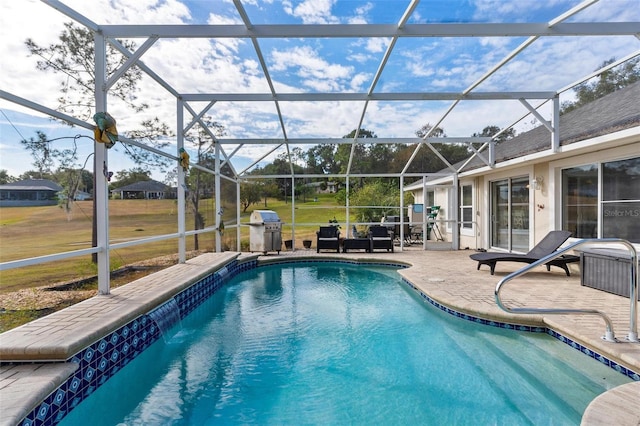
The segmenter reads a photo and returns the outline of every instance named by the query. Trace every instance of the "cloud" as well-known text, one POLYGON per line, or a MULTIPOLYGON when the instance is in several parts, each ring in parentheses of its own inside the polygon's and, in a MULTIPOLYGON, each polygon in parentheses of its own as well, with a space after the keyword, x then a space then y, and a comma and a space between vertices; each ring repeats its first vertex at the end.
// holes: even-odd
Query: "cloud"
POLYGON ((493 22, 518 21, 527 22, 531 22, 534 16, 542 10, 548 10, 558 7, 564 10, 567 10, 575 5, 575 2, 570 0, 545 0, 544 2, 534 1, 528 1, 524 2, 520 1, 513 2, 509 2, 502 0, 471 0, 470 5, 474 11, 473 16, 474 20, 493 22))
MULTIPOLYGON (((276 90, 283 93, 310 92, 362 92, 368 89, 389 43, 389 38, 317 39, 285 39, 258 39, 276 90)), ((521 43, 524 38, 400 38, 375 89, 381 92, 460 91, 476 81, 521 43)), ((143 62, 180 93, 271 93, 253 45, 248 39, 189 39, 159 39, 142 58, 143 62)), ((637 50, 637 38, 629 37, 556 37, 537 41, 479 86, 478 91, 555 90, 592 71, 614 53, 618 58, 637 50)), ((3 1, 0 17, 0 54, 3 58, 0 89, 51 108, 56 108, 62 76, 36 70, 36 57, 30 57, 23 41, 30 37, 43 46, 56 42, 65 22, 72 20, 39 0, 3 1)), ((241 19, 231 1, 123 0, 64 0, 66 4, 97 23, 140 24, 241 24, 241 19)), ((268 1, 251 0, 242 2, 253 23, 277 22, 286 24, 395 23, 401 12, 393 2, 316 0, 300 1, 268 1)), ((364 107, 363 102, 280 102, 288 137, 341 137, 356 128, 364 107)), ((578 3, 572 0, 528 1, 470 0, 464 10, 447 10, 447 2, 440 2, 444 11, 431 10, 422 2, 410 22, 445 16, 487 22, 515 21, 544 22, 578 3)), ((381 137, 411 137, 424 123, 435 123, 451 102, 371 102, 366 110, 365 125, 381 137)), ((208 113, 226 127, 229 137, 283 137, 274 102, 216 102, 208 113)), ((117 117, 120 132, 137 128, 141 120, 158 116, 175 130, 177 100, 149 76, 145 76, 133 94, 151 106, 148 111, 134 114, 112 96, 108 100, 108 109, 117 117)), ((503 101, 489 102, 462 102, 442 125, 450 136, 466 136, 490 124, 505 124, 523 111, 521 105, 503 101)), ((640 21, 637 0, 617 0, 613 2, 599 2, 573 17, 572 21, 640 21)), ((254 158, 272 147, 253 145, 238 154, 254 158)), ((0 100, 0 108, 27 111, 10 102, 0 100)), ((202 102, 189 104, 199 113, 209 102, 202 102)), ((139 46, 144 42, 142 38, 134 40, 139 46)))
MULTIPOLYGON (((62 21, 53 21, 52 16, 52 9, 39 1, 33 0, 26 0, 18 2, 3 2, 0 18, 0 38, 2 42, 0 46, 0 54, 2 58, 2 72, 0 72, 0 87, 18 96, 50 106, 55 106, 55 100, 59 95, 59 82, 48 78, 43 78, 43 72, 36 69, 37 58, 30 56, 24 41, 30 38, 41 44, 45 45, 57 39, 58 34, 63 30, 62 21), (37 80, 38 84, 32 84, 37 80)), ((54 18, 57 13, 53 12, 54 18)))
POLYGON ((191 19, 190 11, 183 2, 172 0, 139 0, 134 2, 127 0, 114 0, 110 1, 102 0, 93 0, 89 2, 81 0, 74 0, 65 2, 70 6, 81 13, 93 14, 96 10, 106 11, 101 14, 101 18, 107 23, 134 22, 137 24, 179 24, 191 19))
POLYGON ((368 15, 370 11, 375 7, 370 1, 364 4, 355 8, 354 15, 346 20, 350 24, 365 24, 369 22, 368 15))
POLYGON ((209 13, 207 21, 208 25, 224 25, 243 24, 242 19, 238 16, 232 16, 224 15, 213 13, 209 13))
POLYGON ((303 24, 334 24, 339 22, 338 18, 332 15, 331 10, 337 0, 305 0, 295 6, 294 7, 291 1, 286 0, 282 2, 284 11, 291 16, 301 19, 303 24))
POLYGON ((353 73, 353 67, 334 63, 330 63, 321 57, 317 51, 308 46, 300 46, 282 50, 274 50, 269 54, 272 61, 271 69, 275 72, 280 70, 286 74, 293 70, 300 79, 303 86, 319 91, 338 91, 343 89, 353 73))
POLYGON ((384 52, 387 48, 391 40, 387 38, 372 38, 366 40, 366 51, 373 53, 377 53, 384 52))

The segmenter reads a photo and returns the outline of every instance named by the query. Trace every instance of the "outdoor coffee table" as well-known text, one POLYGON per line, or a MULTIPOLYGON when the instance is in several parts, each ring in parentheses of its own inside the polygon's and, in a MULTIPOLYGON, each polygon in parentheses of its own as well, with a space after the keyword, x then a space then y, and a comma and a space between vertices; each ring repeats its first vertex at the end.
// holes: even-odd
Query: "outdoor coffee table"
POLYGON ((369 253, 372 251, 371 244, 371 239, 367 238, 354 238, 350 239, 345 239, 343 243, 343 252, 345 253, 349 251, 347 250, 360 249, 364 250, 369 253))

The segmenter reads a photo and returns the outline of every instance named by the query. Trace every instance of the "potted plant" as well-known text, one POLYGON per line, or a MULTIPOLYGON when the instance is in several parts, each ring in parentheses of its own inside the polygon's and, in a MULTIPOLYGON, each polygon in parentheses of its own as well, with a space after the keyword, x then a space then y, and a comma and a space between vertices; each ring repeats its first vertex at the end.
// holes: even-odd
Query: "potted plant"
POLYGON ((309 249, 311 248, 312 240, 304 239, 303 242, 303 246, 306 248, 304 249, 309 249))

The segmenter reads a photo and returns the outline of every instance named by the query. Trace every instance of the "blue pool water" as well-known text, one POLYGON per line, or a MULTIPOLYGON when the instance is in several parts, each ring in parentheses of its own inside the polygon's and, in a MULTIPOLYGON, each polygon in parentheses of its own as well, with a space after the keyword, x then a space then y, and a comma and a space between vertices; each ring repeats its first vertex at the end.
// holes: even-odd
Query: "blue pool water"
POLYGON ((303 263, 266 266, 239 274, 190 315, 98 389, 63 419, 62 425, 92 424, 103 425, 316 424, 432 424, 436 425, 535 424, 579 424, 584 409, 595 396, 630 379, 542 333, 523 333, 469 322, 447 314, 423 302, 390 268, 330 263, 303 263))

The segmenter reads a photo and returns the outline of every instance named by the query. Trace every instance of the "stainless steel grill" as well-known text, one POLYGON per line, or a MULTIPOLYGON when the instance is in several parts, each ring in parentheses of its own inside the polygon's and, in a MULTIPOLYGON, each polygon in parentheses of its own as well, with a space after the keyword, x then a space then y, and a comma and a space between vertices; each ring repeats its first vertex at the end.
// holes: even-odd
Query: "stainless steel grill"
POLYGON ((282 241, 281 230, 282 232, 282 223, 276 212, 269 210, 254 210, 250 217, 250 252, 262 252, 265 254, 270 251, 276 251, 278 255, 281 249, 282 241))

